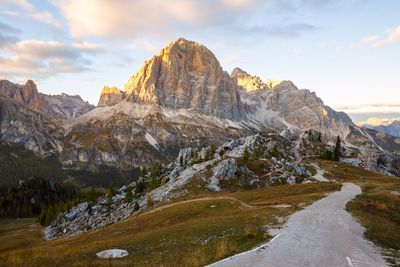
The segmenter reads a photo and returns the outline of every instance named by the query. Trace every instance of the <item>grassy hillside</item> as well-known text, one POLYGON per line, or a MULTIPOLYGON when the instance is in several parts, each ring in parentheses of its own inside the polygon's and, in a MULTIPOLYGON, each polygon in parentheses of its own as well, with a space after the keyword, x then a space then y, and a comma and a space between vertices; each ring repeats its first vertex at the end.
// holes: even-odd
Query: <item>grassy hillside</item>
MULTIPOLYGON (((366 227, 366 237, 386 248, 398 249, 400 237, 399 209, 400 197, 394 192, 400 192, 400 183, 399 179, 367 171, 347 164, 327 161, 318 161, 319 165, 326 170, 325 176, 338 182, 271 186, 273 187, 245 191, 210 193, 201 193, 176 200, 109 226, 74 237, 62 238, 51 241, 43 241, 42 228, 32 219, 0 221, 0 266, 53 266, 57 265, 82 266, 201 266, 250 249, 271 239, 266 229, 280 227, 288 215, 319 199, 329 192, 339 190, 342 182, 354 182, 361 186, 363 193, 347 205, 347 209, 366 227), (112 248, 126 249, 130 255, 124 259, 104 260, 99 259, 94 255, 100 251, 112 248), (284 208, 273 207, 277 204, 285 204, 291 206, 284 208)), ((390 255, 389 262, 396 262, 395 250, 386 250, 390 255)))
POLYGON ((41 239, 40 229, 34 221, 22 220, 13 224, 8 220, 0 222, 0 261, 3 265, 46 266, 62 265, 73 266, 138 266, 201 266, 254 247, 270 239, 267 229, 273 227, 279 227, 283 222, 283 218, 322 197, 328 192, 339 190, 341 185, 333 183, 309 183, 311 184, 284 185, 243 192, 206 194, 200 197, 228 197, 232 199, 213 199, 183 203, 186 199, 178 199, 174 201, 176 205, 154 212, 147 212, 116 223, 108 227, 103 228, 74 237, 57 239, 52 241, 45 241, 41 239), (108 248, 119 248, 126 249, 130 255, 125 258, 108 261, 96 258, 95 253, 108 248), (292 206, 286 208, 271 207, 277 203, 284 203, 292 206))

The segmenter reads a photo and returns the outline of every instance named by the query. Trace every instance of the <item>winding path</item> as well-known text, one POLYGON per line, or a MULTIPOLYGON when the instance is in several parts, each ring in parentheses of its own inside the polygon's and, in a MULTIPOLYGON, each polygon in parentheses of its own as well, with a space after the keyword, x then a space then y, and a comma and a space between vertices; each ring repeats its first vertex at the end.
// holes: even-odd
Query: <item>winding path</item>
POLYGON ((286 204, 280 204, 274 205, 276 204, 270 205, 272 204, 256 205, 250 205, 236 198, 232 197, 221 196, 219 197, 206 197, 194 199, 191 199, 173 203, 167 204, 153 209, 139 214, 140 216, 153 213, 156 212, 178 205, 188 203, 196 202, 200 202, 214 200, 227 200, 231 202, 232 203, 237 203, 241 206, 250 209, 257 209, 269 207, 274 207, 278 208, 285 207, 289 207, 292 205, 286 204))
POLYGON ((297 212, 290 216, 285 228, 277 231, 275 238, 268 243, 257 248, 251 251, 239 254, 215 263, 209 266, 217 267, 221 266, 278 266, 291 266, 295 267, 308 266, 318 266, 371 267, 388 266, 371 242, 367 241, 363 237, 364 228, 354 220, 352 216, 344 210, 346 203, 357 195, 361 193, 360 187, 351 183, 344 183, 341 191, 332 193, 320 200, 302 210, 297 212))

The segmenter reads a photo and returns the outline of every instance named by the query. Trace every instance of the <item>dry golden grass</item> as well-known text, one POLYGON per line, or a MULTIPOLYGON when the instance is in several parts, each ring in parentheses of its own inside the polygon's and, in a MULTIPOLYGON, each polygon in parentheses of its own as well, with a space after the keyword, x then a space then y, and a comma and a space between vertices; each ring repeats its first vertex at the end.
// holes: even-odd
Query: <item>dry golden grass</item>
POLYGON ((155 212, 132 217, 109 226, 79 236, 48 241, 41 239, 41 228, 36 224, 31 232, 27 232, 33 221, 0 221, 0 263, 6 266, 159 266, 201 266, 252 248, 270 239, 265 226, 277 224, 277 217, 284 217, 299 209, 305 203, 310 203, 322 197, 325 193, 340 189, 340 185, 332 183, 314 183, 310 184, 286 185, 243 192, 210 194, 206 196, 231 196, 241 200, 250 205, 256 205, 268 203, 290 203, 294 206, 287 208, 274 208, 270 207, 248 208, 237 202, 224 199, 218 199, 180 204, 155 212), (94 255, 99 251, 111 248, 119 248, 126 249, 130 255, 124 259, 104 260, 99 259, 94 255))

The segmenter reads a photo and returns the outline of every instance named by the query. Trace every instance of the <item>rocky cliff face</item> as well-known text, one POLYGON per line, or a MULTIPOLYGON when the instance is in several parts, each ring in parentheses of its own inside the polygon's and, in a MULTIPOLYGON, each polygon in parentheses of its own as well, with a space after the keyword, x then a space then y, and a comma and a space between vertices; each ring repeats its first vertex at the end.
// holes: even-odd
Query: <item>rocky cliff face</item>
POLYGON ((39 93, 35 84, 32 80, 28 80, 25 85, 16 84, 6 80, 0 80, 0 94, 9 98, 34 110, 42 112, 62 120, 68 120, 79 116, 93 109, 95 107, 82 100, 80 96, 70 96, 66 94, 54 95, 48 95, 39 93))
POLYGON ((244 90, 249 91, 271 89, 267 84, 263 83, 261 79, 259 77, 250 75, 246 72, 239 68, 234 68, 231 74, 231 77, 236 80, 237 85, 243 88, 244 90))
MULTIPOLYGON (((76 167, 101 164, 105 164, 127 168, 152 164, 155 162, 166 163, 175 158, 180 149, 187 147, 199 148, 212 143, 219 145, 232 139, 250 135, 259 132, 268 132, 275 131, 290 139, 302 139, 301 134, 307 129, 313 129, 322 133, 323 142, 333 143, 339 134, 347 148, 355 150, 365 146, 371 149, 383 150, 400 148, 400 139, 389 138, 385 134, 370 132, 353 124, 345 113, 337 112, 325 105, 315 94, 305 89, 299 89, 290 81, 269 80, 265 83, 258 77, 254 77, 239 69, 235 69, 231 76, 223 70, 214 55, 206 47, 194 42, 180 39, 167 45, 160 53, 144 63, 143 67, 126 82, 124 93, 115 87, 104 87, 98 106, 94 109, 65 123, 59 151, 59 156, 66 166, 76 167)), ((47 96, 38 94, 33 82, 23 86, 6 90, 11 98, 24 103, 42 103, 33 99, 47 96)), ((1 88, 10 87, 9 83, 3 82, 1 88)), ((34 106, 38 110, 47 105, 34 106)), ((73 113, 66 117, 74 117, 79 113, 73 113)), ((47 104, 51 100, 42 100, 47 104)), ((51 110, 45 112, 52 115, 51 110)), ((61 104, 54 105, 59 108, 61 104)))
POLYGON ((114 86, 112 87, 104 86, 101 92, 101 94, 99 102, 97 106, 100 107, 109 106, 113 106, 121 102, 124 96, 125 95, 123 91, 120 90, 114 86))
POLYGON ((2 140, 10 144, 16 143, 25 145, 24 146, 28 149, 40 154, 43 154, 50 151, 60 152, 62 149, 62 145, 63 133, 62 122, 42 113, 34 111, 6 97, 0 96, 0 135, 2 140))
POLYGON ((238 120, 244 117, 244 109, 239 97, 235 81, 230 78, 229 74, 222 69, 218 61, 212 52, 202 45, 195 42, 188 41, 182 38, 167 45, 159 54, 143 64, 141 70, 131 77, 125 85, 125 93, 129 95, 129 101, 136 103, 149 104, 153 104, 172 109, 189 109, 203 114, 208 115, 231 119, 238 120))
POLYGON ((315 94, 305 89, 299 90, 291 81, 280 81, 268 79, 265 84, 259 77, 252 76, 237 67, 230 76, 223 71, 217 59, 206 47, 194 42, 180 39, 167 45, 160 53, 144 63, 142 68, 125 83, 125 91, 107 87, 103 88, 101 99, 97 108, 71 121, 68 125, 68 140, 71 140, 68 148, 64 149, 64 161, 74 162, 78 164, 98 163, 125 166, 136 166, 145 165, 151 162, 167 162, 176 156, 178 150, 188 146, 197 147, 212 143, 221 144, 227 140, 254 133, 275 130, 293 138, 297 138, 307 129, 313 129, 323 133, 324 142, 333 142, 339 134, 347 146, 352 147, 366 145, 378 147, 371 135, 355 125, 346 114, 336 111, 325 105, 315 94))

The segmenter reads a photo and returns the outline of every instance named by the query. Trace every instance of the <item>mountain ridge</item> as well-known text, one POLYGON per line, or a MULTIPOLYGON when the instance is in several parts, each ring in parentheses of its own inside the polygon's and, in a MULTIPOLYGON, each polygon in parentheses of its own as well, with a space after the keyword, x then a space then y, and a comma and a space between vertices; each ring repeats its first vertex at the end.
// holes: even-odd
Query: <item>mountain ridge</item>
POLYGON ((312 129, 321 133, 321 140, 333 146, 337 136, 341 137, 347 154, 357 155, 363 146, 381 153, 389 148, 400 149, 400 140, 384 134, 368 131, 355 125, 345 113, 337 112, 328 106, 313 92, 306 89, 299 89, 290 81, 267 80, 266 84, 258 77, 250 75, 243 70, 237 69, 230 75, 224 71, 213 53, 202 45, 182 38, 168 44, 160 53, 144 63, 141 69, 128 80, 123 91, 115 87, 104 87, 97 107, 64 123, 59 130, 63 133, 61 139, 54 138, 58 143, 56 151, 65 166, 73 168, 85 168, 104 164, 125 168, 129 168, 149 165, 155 162, 165 164, 174 159, 181 149, 188 147, 200 148, 212 144, 219 145, 233 139, 261 132, 267 133, 274 131, 289 139, 298 139, 307 130, 312 129))
POLYGON ((64 93, 57 95, 48 95, 39 92, 33 80, 29 80, 23 85, 11 82, 7 80, 0 80, 0 95, 5 96, 34 110, 48 114, 58 119, 67 120, 77 117, 93 109, 95 107, 87 102, 83 101, 79 95, 72 96, 64 93))

